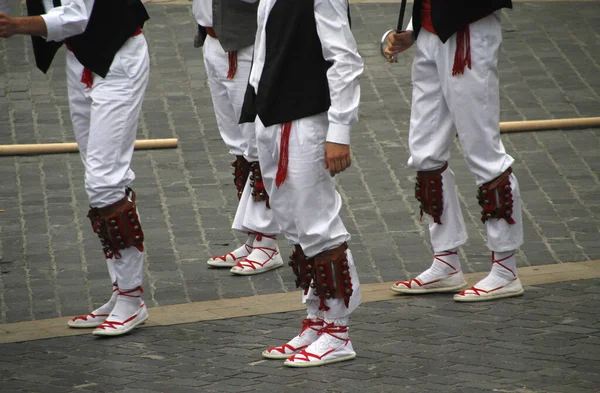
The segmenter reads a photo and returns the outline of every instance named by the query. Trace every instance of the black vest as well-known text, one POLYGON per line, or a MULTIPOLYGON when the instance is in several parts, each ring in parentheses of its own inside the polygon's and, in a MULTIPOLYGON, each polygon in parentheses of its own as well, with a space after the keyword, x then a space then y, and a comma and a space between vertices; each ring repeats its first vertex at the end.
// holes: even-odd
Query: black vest
MULTIPOLYGON (((431 6, 431 18, 433 27, 436 33, 444 44, 454 33, 476 20, 486 16, 501 8, 512 8, 512 0, 430 0, 431 6)), ((421 29, 421 14, 422 0, 415 0, 413 8, 413 28, 416 36, 421 29)))
POLYGON ((257 114, 265 126, 280 124, 326 112, 331 106, 329 88, 326 73, 331 64, 323 58, 322 47, 317 33, 313 0, 279 0, 274 5, 268 17, 266 28, 266 52, 265 63, 259 83, 257 96, 252 86, 248 85, 241 114, 240 123, 254 122, 257 114))
MULTIPOLYGON (((145 8, 140 0, 96 0, 85 32, 79 35, 70 37, 65 40, 80 63, 102 77, 106 76, 116 53, 123 45, 149 18, 145 8)), ((37 66, 42 72, 46 73, 54 57, 63 42, 47 42, 43 37, 32 37, 33 49, 37 66)), ((45 14, 42 0, 26 0, 29 16, 45 14)), ((54 0, 54 6, 60 5, 60 0, 54 0)))

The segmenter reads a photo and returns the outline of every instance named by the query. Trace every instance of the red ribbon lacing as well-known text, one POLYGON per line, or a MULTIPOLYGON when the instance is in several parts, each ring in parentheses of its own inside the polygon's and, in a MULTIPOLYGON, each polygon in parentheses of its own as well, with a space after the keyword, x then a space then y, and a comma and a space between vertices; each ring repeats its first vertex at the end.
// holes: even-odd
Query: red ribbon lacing
POLYGON ((288 163, 289 149, 289 141, 291 130, 292 122, 288 122, 281 125, 281 132, 280 151, 279 158, 278 167, 276 175, 276 186, 278 187, 285 182, 287 174, 288 163))
POLYGON ((496 263, 497 264, 507 270, 512 273, 512 274, 515 278, 517 277, 514 271, 503 264, 500 262, 502 262, 509 259, 514 256, 515 253, 514 252, 512 253, 508 256, 502 259, 497 260, 495 257, 495 252, 492 252, 492 264, 496 263))
POLYGON ((237 55, 237 51, 229 51, 228 54, 229 67, 227 75, 227 79, 231 79, 230 80, 234 78, 237 71, 238 61, 237 55))
POLYGON ((137 298, 141 297, 141 292, 142 294, 144 292, 142 287, 140 286, 130 290, 124 291, 118 290, 118 295, 120 296, 137 297, 137 298), (140 293, 139 295, 131 295, 131 293, 139 291, 140 293))
POLYGON ((256 235, 256 236, 255 240, 260 241, 261 241, 263 237, 266 237, 271 239, 276 240, 276 236, 272 236, 257 232, 250 232, 247 234, 251 235, 252 234, 256 235))
POLYGON ((456 33, 456 47, 452 72, 452 76, 455 76, 459 74, 464 74, 465 67, 471 68, 471 61, 470 38, 470 32, 469 25, 467 25, 456 33))

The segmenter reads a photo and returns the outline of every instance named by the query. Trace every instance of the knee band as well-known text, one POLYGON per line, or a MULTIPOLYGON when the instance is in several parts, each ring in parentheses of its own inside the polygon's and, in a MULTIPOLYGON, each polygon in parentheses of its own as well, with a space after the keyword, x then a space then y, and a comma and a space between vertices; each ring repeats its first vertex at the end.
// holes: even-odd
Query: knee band
POLYGON ((137 212, 135 201, 135 193, 128 187, 127 194, 124 198, 113 204, 102 208, 91 208, 88 214, 93 230, 100 238, 105 256, 108 259, 114 258, 118 260, 121 256, 120 250, 135 246, 140 252, 144 251, 143 244, 144 236, 137 212), (128 198, 131 194, 131 200, 128 198))
POLYGON ((481 212, 482 216, 481 219, 483 223, 491 219, 504 219, 510 224, 516 224, 512 217, 513 209, 513 201, 511 184, 509 177, 513 170, 509 167, 505 172, 493 180, 480 186, 477 197, 480 205, 483 208, 481 212))
POLYGON ((434 222, 441 225, 441 216, 443 212, 443 187, 442 174, 448 167, 447 161, 442 168, 431 171, 418 171, 417 174, 415 188, 415 197, 420 203, 420 215, 422 219, 423 213, 430 214, 433 218, 434 222))

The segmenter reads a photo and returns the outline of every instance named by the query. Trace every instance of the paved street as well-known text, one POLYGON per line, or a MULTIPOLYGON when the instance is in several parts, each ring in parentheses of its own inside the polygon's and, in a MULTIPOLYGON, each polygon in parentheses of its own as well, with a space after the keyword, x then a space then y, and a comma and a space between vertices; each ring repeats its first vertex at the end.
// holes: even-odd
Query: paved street
POLYGON ((127 336, 114 339, 95 339, 92 335, 0 345, 0 392, 53 392, 172 393, 197 392, 298 392, 359 393, 363 392, 454 393, 506 392, 515 393, 598 393, 600 385, 600 279, 529 287, 525 297, 490 303, 465 305, 453 303, 449 296, 412 297, 363 305, 354 314, 351 333, 358 356, 355 360, 312 369, 292 369, 282 366, 282 361, 261 359, 260 352, 267 347, 281 343, 297 333, 296 327, 303 315, 300 311, 164 327, 142 328, 127 336))
MULTIPOLYGON (((81 336, 0 345, 0 392, 105 391, 117 392, 242 391, 265 392, 318 390, 314 381, 327 381, 325 392, 436 392, 588 393, 600 391, 599 279, 530 286, 524 297, 482 305, 457 305, 445 296, 391 300, 364 304, 356 313, 351 331, 359 356, 355 361, 322 369, 303 371, 283 369, 278 362, 261 362, 260 350, 294 334, 301 313, 295 312, 204 322, 168 327, 148 327, 113 342, 81 336)), ((151 18, 144 30, 151 52, 152 71, 138 139, 178 137, 178 149, 136 151, 134 158, 135 185, 146 238, 145 300, 152 307, 294 291, 292 272, 288 267, 250 278, 233 276, 227 271, 206 268, 208 257, 228 252, 244 239, 230 229, 237 201, 230 171, 230 158, 218 134, 200 50, 193 47, 194 26, 190 6, 180 2, 147 5, 151 18)), ((407 167, 407 139, 411 89, 410 64, 414 48, 392 66, 379 57, 378 41, 384 31, 396 25, 398 3, 357 3, 351 6, 353 29, 365 62, 359 123, 352 132, 353 166, 338 178, 339 190, 344 202, 343 219, 353 236, 351 245, 362 283, 380 283, 409 278, 431 263, 425 223, 418 221, 418 207, 413 195, 414 172, 407 167)), ((0 240, 0 325, 68 316, 91 310, 106 301, 110 285, 98 240, 90 229, 82 166, 77 154, 0 157, 0 240)), ((502 13, 504 42, 500 59, 501 121, 509 121, 600 116, 600 1, 520 2, 502 13)), ((600 128, 503 134, 504 145, 516 161, 513 168, 523 189, 525 243, 519 255, 519 266, 543 266, 600 259, 600 128)), ((29 38, 0 39, 0 145, 73 141, 66 96, 64 57, 60 52, 47 76, 35 69, 29 38)), ((490 266, 473 176, 468 173, 457 144, 450 165, 454 168, 470 239, 460 253, 466 272, 486 272, 490 266)), ((25 10, 18 0, 8 0, 14 10, 25 10)), ((282 254, 289 255, 290 247, 281 240, 282 254)))

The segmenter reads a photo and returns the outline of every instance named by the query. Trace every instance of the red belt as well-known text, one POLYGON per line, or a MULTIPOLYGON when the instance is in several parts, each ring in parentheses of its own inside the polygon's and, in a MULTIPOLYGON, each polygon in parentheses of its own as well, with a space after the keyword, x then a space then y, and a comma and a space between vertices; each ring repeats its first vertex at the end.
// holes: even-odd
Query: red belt
MULTIPOLYGON (((93 74, 92 70, 86 67, 85 66, 82 73, 81 82, 86 85, 86 88, 91 88, 93 85, 93 74)), ((132 34, 132 37, 138 36, 138 35, 142 34, 142 30, 143 29, 139 28, 132 34)), ((65 46, 66 46, 68 50, 72 52, 72 49, 69 44, 65 41, 65 46)))
POLYGON ((207 34, 211 37, 215 39, 217 39, 217 35, 215 29, 211 27, 205 27, 207 34))

